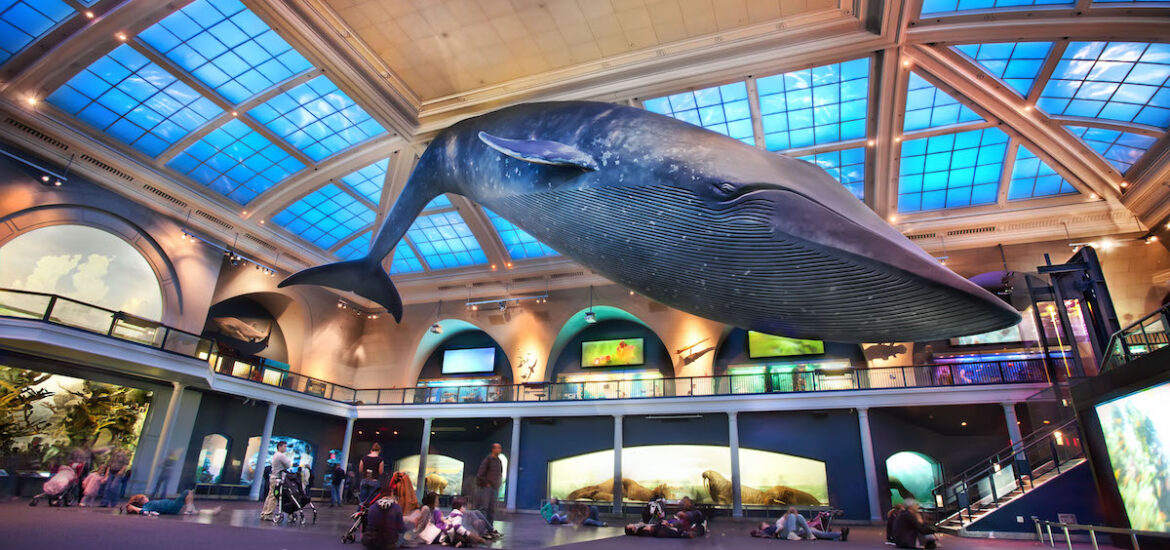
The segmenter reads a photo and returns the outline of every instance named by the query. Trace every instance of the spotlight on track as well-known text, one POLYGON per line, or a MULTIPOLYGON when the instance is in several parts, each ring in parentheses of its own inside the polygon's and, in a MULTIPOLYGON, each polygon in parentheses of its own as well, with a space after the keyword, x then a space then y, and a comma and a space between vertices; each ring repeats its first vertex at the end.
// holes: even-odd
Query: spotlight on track
POLYGON ((444 329, 441 324, 436 322, 436 323, 432 324, 429 331, 434 334, 441 335, 444 329))

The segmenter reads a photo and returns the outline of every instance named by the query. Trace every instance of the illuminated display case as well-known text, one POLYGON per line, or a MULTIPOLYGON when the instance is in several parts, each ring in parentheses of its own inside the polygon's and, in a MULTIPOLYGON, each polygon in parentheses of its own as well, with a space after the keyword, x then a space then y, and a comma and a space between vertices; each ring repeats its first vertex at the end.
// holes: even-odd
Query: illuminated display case
POLYGON ((421 388, 427 388, 426 397, 426 402, 435 403, 456 403, 500 401, 504 399, 505 388, 500 385, 505 383, 501 377, 489 377, 485 378, 448 378, 419 380, 417 386, 421 388))
POLYGON ((631 398, 660 396, 664 394, 664 387, 660 382, 664 376, 658 371, 619 372, 574 374, 558 376, 558 382, 563 383, 559 390, 562 394, 557 398, 566 400, 631 398))

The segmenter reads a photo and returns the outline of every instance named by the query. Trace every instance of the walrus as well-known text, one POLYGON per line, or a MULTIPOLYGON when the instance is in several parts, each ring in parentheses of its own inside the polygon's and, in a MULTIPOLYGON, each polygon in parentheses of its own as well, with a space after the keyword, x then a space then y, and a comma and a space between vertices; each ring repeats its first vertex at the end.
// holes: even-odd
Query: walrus
MULTIPOLYGON (((760 490, 746 485, 741 487, 741 499, 743 504, 750 505, 820 505, 819 500, 811 494, 784 486, 775 486, 766 490, 760 490)), ((716 504, 729 505, 733 503, 732 485, 730 480, 713 470, 707 470, 702 473, 704 486, 712 499, 716 504)))
MULTIPOLYGON (((652 489, 644 487, 634 480, 627 478, 623 478, 622 483, 624 500, 647 501, 655 498, 673 499, 673 492, 667 485, 661 484, 652 489)), ((580 488, 571 492, 565 500, 580 500, 613 501, 613 477, 600 483, 580 488)))
POLYGON ((427 474, 425 481, 425 487, 427 492, 433 492, 441 495, 448 485, 448 481, 444 478, 436 474, 427 474))

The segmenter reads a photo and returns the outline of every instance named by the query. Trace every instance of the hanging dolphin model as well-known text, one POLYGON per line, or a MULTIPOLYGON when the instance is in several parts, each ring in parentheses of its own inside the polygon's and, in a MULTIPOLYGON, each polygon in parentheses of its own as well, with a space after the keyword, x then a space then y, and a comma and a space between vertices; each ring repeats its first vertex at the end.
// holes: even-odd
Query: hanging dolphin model
POLYGON ((442 132, 427 147, 365 258, 307 269, 284 280, 280 285, 312 284, 352 291, 381 305, 400 322, 403 309, 400 296, 381 265, 428 202, 442 193, 458 193, 492 210, 566 256, 620 284, 677 309, 720 322, 772 334, 847 342, 922 341, 997 330, 1020 322, 1020 315, 1003 301, 946 268, 881 219, 825 171, 811 163, 764 151, 703 128, 636 108, 605 103, 578 101, 522 104, 459 122, 442 132))

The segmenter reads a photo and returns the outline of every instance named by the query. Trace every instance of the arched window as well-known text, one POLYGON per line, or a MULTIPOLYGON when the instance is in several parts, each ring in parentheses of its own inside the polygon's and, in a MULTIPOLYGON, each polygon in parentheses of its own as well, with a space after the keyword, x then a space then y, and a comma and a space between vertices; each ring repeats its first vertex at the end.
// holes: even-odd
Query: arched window
POLYGON ((926 455, 910 451, 903 451, 891 455, 886 461, 887 472, 892 504, 897 504, 911 498, 918 500, 923 507, 929 508, 936 506, 931 492, 942 481, 941 468, 936 460, 926 455))
POLYGON ((226 436, 219 434, 211 434, 204 437, 196 465, 196 479, 198 483, 220 483, 223 467, 230 448, 230 441, 226 436))

